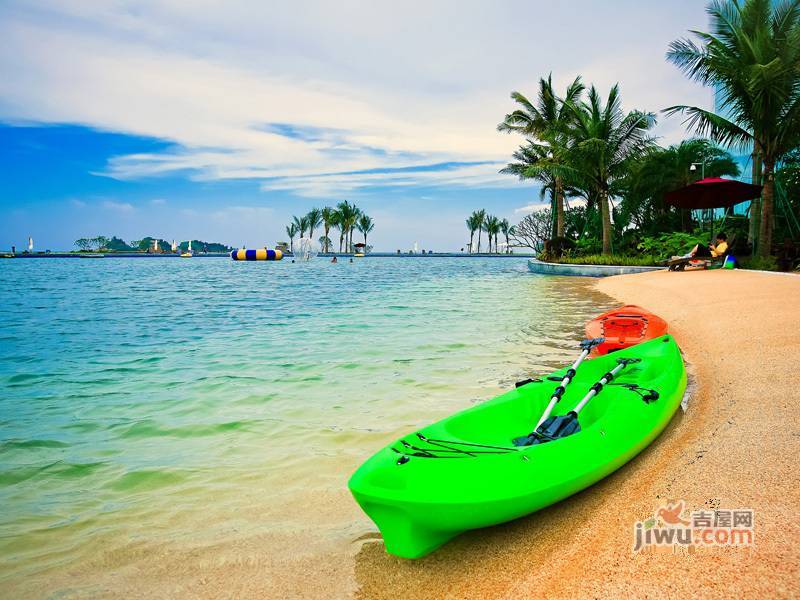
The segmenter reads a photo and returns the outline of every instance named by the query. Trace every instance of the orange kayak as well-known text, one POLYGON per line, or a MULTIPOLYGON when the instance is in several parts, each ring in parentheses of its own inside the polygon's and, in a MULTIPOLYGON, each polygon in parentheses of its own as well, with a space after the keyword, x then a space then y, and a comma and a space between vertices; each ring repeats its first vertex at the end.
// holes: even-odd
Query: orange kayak
POLYGON ((587 323, 585 330, 588 338, 605 338, 604 342, 597 346, 593 351, 593 355, 603 355, 664 335, 668 332, 668 325, 666 321, 654 314, 636 305, 625 305, 617 309, 614 309, 600 315, 587 323))

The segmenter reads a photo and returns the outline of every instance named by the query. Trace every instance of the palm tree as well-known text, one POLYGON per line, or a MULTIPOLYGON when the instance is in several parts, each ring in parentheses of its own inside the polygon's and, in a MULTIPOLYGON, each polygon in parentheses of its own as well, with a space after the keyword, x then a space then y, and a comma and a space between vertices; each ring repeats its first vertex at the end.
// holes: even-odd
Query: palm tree
POLYGON ((290 252, 293 253, 293 240, 295 236, 296 236, 298 232, 297 226, 294 222, 286 227, 286 232, 290 239, 290 252))
POLYGON ((472 253, 474 252, 473 244, 474 234, 476 230, 480 229, 481 225, 482 225, 476 210, 465 220, 466 225, 470 232, 470 237, 469 252, 472 253))
POLYGON ((363 234, 364 238, 365 251, 366 253, 367 240, 367 236, 374 228, 374 224, 371 218, 367 215, 362 213, 358 220, 357 227, 359 231, 363 234))
POLYGON ((700 43, 687 39, 677 40, 670 44, 667 58, 690 78, 717 90, 722 115, 698 107, 681 105, 664 109, 667 114, 682 113, 687 115, 687 124, 701 135, 706 135, 720 144, 737 148, 748 148, 752 143, 754 156, 763 164, 763 185, 757 254, 764 256, 770 255, 774 222, 774 172, 776 163, 800 142, 800 0, 787 0, 777 3, 766 0, 724 1, 716 0, 708 6, 712 33, 694 32, 700 43))
POLYGON ((306 216, 307 223, 309 230, 309 236, 313 241, 314 229, 320 226, 322 222, 322 217, 320 209, 315 207, 308 212, 306 216))
POLYGON ((509 243, 509 237, 511 228, 508 220, 505 218, 499 222, 499 227, 505 238, 506 248, 506 253, 509 253, 510 246, 509 243))
POLYGON ((324 245, 324 252, 329 252, 329 247, 331 243, 329 236, 330 228, 335 227, 336 219, 336 211, 329 207, 324 207, 321 211, 321 218, 324 231, 324 236, 327 241, 324 245))
POLYGON ((484 225, 486 217, 486 211, 483 209, 473 212, 473 215, 477 225, 476 229, 478 233, 478 237, 477 252, 480 253, 481 235, 484 225))
POLYGON ((339 252, 343 251, 342 250, 342 241, 343 231, 342 220, 342 216, 338 210, 334 209, 332 217, 332 228, 339 230, 339 252))
POLYGON ((492 215, 487 215, 484 221, 483 227, 487 234, 488 240, 488 252, 492 253, 492 242, 493 236, 495 241, 495 253, 497 250, 497 242, 496 237, 499 232, 499 219, 492 215))
MULTIPOLYGON (((512 156, 517 161, 508 164, 505 168, 501 169, 500 173, 517 175, 522 180, 535 179, 542 184, 539 190, 539 196, 542 200, 549 192, 554 216, 558 213, 559 197, 563 214, 564 192, 565 188, 562 184, 556 185, 557 178, 554 174, 554 166, 550 161, 550 152, 549 147, 533 142, 529 142, 515 151, 512 156)), ((550 237, 563 237, 563 215, 562 215, 560 236, 557 217, 552 223, 550 237)), ((574 192, 570 189, 570 194, 574 196, 574 192)))
POLYGON ((292 216, 293 224, 299 234, 301 238, 304 237, 305 231, 307 228, 307 220, 305 216, 303 217, 292 216))
MULTIPOLYGON (((551 74, 546 79, 540 78, 538 95, 536 105, 519 92, 512 92, 511 98, 522 107, 505 116, 504 121, 498 127, 499 131, 520 133, 528 138, 533 144, 533 140, 541 141, 541 147, 538 152, 537 169, 530 170, 527 176, 541 180, 550 187, 555 206, 556 222, 554 237, 564 237, 564 178, 557 168, 565 159, 565 151, 568 141, 568 127, 573 117, 567 105, 577 102, 585 89, 579 76, 568 87, 563 100, 554 93, 551 74)), ((505 168, 502 172, 509 172, 505 168)))
POLYGON ((338 226, 340 230, 340 252, 342 252, 342 245, 346 240, 351 247, 352 230, 358 218, 360 212, 355 206, 344 200, 337 205, 338 221, 338 226))
POLYGON ((354 213, 351 218, 349 222, 349 248, 352 253, 353 250, 353 236, 357 226, 358 221, 362 215, 362 211, 353 205, 354 213))
POLYGON ((655 144, 648 132, 655 124, 655 115, 636 111, 625 114, 622 107, 618 83, 611 88, 605 104, 594 86, 590 88, 587 100, 579 102, 564 102, 573 117, 566 134, 569 141, 564 155, 565 161, 558 170, 582 175, 595 195, 600 206, 602 227, 603 254, 611 254, 611 226, 609 200, 611 185, 625 176, 631 163, 640 158, 655 144))

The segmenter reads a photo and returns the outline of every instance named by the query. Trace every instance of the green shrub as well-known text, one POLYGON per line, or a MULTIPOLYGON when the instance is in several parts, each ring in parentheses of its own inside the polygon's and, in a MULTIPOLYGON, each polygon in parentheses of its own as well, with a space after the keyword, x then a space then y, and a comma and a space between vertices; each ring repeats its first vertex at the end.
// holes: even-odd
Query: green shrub
POLYGON ((654 255, 662 258, 666 258, 676 255, 682 255, 688 253, 697 243, 703 243, 695 233, 673 232, 653 236, 649 236, 643 237, 637 246, 637 249, 644 254, 654 255))
POLYGON ((759 256, 753 257, 745 257, 738 260, 740 268, 753 270, 776 271, 778 270, 778 266, 776 258, 772 256, 763 257, 759 256))
POLYGON ((586 237, 576 241, 575 247, 570 256, 584 256, 598 254, 602 251, 602 240, 594 237, 586 237))

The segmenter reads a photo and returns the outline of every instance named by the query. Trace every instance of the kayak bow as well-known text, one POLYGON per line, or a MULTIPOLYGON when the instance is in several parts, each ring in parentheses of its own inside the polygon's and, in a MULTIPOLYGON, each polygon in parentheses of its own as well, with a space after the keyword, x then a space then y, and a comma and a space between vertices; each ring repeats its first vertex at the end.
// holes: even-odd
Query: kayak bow
POLYGON ((607 354, 664 335, 668 333, 668 324, 662 318, 643 308, 635 305, 625 305, 619 308, 608 311, 587 322, 585 330, 588 338, 604 338, 604 342, 596 347, 592 355, 597 356, 607 354))

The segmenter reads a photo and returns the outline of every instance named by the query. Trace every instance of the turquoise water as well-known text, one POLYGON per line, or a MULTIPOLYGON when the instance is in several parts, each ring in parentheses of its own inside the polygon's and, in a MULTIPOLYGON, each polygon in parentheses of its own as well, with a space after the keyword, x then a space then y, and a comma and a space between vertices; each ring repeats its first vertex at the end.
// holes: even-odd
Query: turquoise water
POLYGON ((0 262, 0 589, 37 593, 71 589, 170 552, 190 561, 193 551, 213 543, 223 555, 227 544, 242 553, 349 543, 372 528, 345 492, 348 474, 369 454, 402 433, 514 386, 514 381, 561 365, 574 356, 584 320, 608 306, 586 281, 530 276, 524 259, 365 259, 336 265, 320 259, 308 263, 237 263, 226 259, 44 259, 0 262), (244 539, 260 536, 257 550, 241 551, 244 539))

